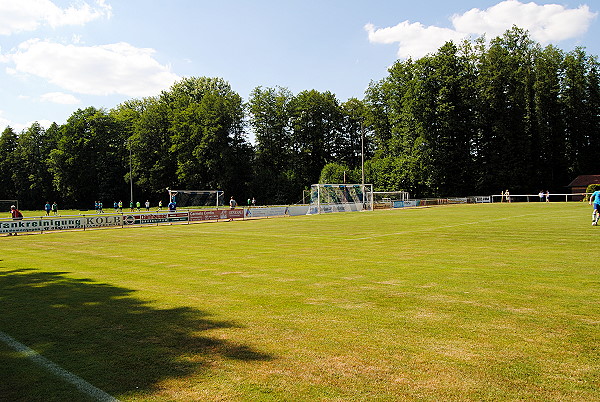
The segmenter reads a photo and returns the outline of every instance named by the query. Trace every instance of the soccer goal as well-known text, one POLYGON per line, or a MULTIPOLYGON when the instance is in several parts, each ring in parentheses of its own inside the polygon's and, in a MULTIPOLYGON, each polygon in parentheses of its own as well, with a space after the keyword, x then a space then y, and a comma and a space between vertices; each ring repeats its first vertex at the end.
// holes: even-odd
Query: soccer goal
POLYGON ((409 200, 410 196, 408 192, 404 191, 391 191, 387 192, 377 191, 373 192, 374 206, 376 208, 393 208, 395 202, 401 201, 405 201, 409 200))
POLYGON ((175 202, 177 208, 192 209, 210 207, 218 207, 224 205, 223 202, 224 192, 220 190, 177 190, 167 189, 169 194, 169 202, 175 202))
POLYGON ((315 214, 333 212, 348 212, 368 210, 373 210, 373 195, 372 184, 315 184, 311 186, 310 202, 308 214, 315 214))
POLYGON ((0 212, 6 212, 11 210, 11 206, 13 205, 18 209, 19 209, 18 200, 0 200, 0 212))

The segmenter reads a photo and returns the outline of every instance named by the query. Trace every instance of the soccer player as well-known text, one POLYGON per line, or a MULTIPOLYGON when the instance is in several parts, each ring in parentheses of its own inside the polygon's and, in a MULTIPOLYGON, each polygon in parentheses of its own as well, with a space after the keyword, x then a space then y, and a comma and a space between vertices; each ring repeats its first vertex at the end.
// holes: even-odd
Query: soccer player
POLYGON ((592 224, 594 226, 596 226, 599 218, 600 216, 600 190, 596 190, 591 196, 589 201, 589 205, 592 205, 592 201, 593 203, 592 224))

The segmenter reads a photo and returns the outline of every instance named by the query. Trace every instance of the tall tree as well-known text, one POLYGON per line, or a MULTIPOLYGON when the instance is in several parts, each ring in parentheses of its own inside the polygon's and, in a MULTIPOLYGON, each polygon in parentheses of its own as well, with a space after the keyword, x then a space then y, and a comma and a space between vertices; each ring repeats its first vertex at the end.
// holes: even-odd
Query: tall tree
POLYGON ((538 190, 548 190, 553 187, 569 181, 567 174, 568 166, 568 160, 566 150, 566 143, 563 111, 560 103, 561 77, 563 73, 563 52, 553 46, 548 46, 541 51, 537 53, 534 60, 535 78, 534 86, 536 129, 532 137, 532 159, 534 163, 534 176, 540 188, 538 190))
POLYGON ((13 173, 17 165, 17 161, 15 153, 17 147, 18 137, 14 130, 9 126, 7 126, 0 136, 0 173, 0 199, 17 199, 17 187, 13 177, 13 173))
POLYGON ((161 94, 161 100, 168 105, 169 111, 171 142, 171 152, 177 163, 176 177, 178 186, 197 189, 220 189, 237 197, 245 196, 251 175, 250 166, 251 148, 245 137, 243 129, 244 109, 241 97, 233 91, 228 83, 220 78, 194 77, 184 79, 174 84, 170 90, 161 94))
MULTIPOLYGON (((130 152, 132 176, 134 185, 134 193, 141 192, 142 198, 155 198, 166 195, 166 188, 176 184, 176 160, 171 151, 172 144, 170 130, 169 110, 167 104, 157 97, 126 101, 110 112, 120 123, 127 135, 127 148, 130 152)), ((125 177, 129 183, 129 172, 125 177)))
POLYGON ((327 91, 322 93, 314 90, 300 92, 293 100, 291 105, 292 139, 292 149, 293 153, 292 160, 294 164, 293 180, 295 184, 295 191, 299 198, 303 189, 318 181, 322 169, 327 163, 335 161, 336 145, 341 137, 342 115, 339 103, 333 94, 327 91))
POLYGON ((582 48, 578 48, 564 56, 564 75, 560 97, 564 114, 564 119, 566 143, 566 151, 569 161, 568 172, 571 178, 578 175, 594 171, 599 148, 597 143, 598 133, 599 106, 598 95, 598 64, 595 58, 588 57, 582 48))
POLYGON ((51 151, 56 146, 55 129, 52 131, 46 131, 39 123, 35 122, 19 135, 14 155, 15 159, 15 165, 12 170, 13 181, 15 181, 18 199, 22 202, 21 207, 31 209, 42 208, 44 203, 55 196, 52 184, 52 176, 48 169, 46 161, 49 156, 51 151))
POLYGON ((459 54, 459 48, 449 41, 434 54, 419 60, 416 64, 418 81, 416 95, 412 97, 413 101, 408 113, 404 114, 404 124, 414 128, 418 137, 412 149, 419 152, 418 164, 420 183, 428 189, 427 194, 435 196, 446 195, 467 194, 473 191, 475 180, 473 173, 473 144, 476 131, 476 119, 475 108, 477 101, 474 95, 475 77, 469 67, 469 59, 459 54), (410 121, 417 121, 416 126, 410 121))
POLYGON ((513 191, 529 191, 535 184, 530 182, 534 170, 531 149, 531 139, 535 118, 534 114, 532 61, 535 48, 527 32, 515 27, 501 37, 493 39, 489 50, 484 53, 481 63, 478 84, 481 97, 481 110, 482 122, 477 152, 482 170, 482 192, 496 192, 503 188, 509 188, 513 191))
POLYGON ((107 202, 112 202, 118 199, 127 199, 129 194, 128 187, 123 178, 128 170, 126 140, 127 133, 123 131, 121 126, 106 110, 90 107, 83 110, 80 109, 73 113, 61 128, 61 134, 57 148, 51 152, 49 160, 50 169, 54 176, 54 184, 59 191, 63 202, 68 206, 74 206, 91 205, 96 200, 107 202))
POLYGON ((293 169, 291 158, 292 154, 291 111, 291 103, 294 95, 286 88, 267 88, 257 87, 252 92, 248 103, 249 119, 250 126, 255 136, 254 177, 252 189, 256 196, 260 195, 261 202, 282 203, 297 201, 289 197, 290 193, 290 174, 293 169))

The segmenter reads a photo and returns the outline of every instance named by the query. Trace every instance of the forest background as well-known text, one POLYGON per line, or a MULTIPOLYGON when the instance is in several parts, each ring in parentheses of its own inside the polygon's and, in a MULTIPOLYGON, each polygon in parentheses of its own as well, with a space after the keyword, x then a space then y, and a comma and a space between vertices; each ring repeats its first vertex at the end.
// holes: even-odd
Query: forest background
POLYGON ((92 107, 76 110, 62 126, 55 123, 46 129, 36 122, 19 133, 6 126, 0 137, 0 199, 17 199, 23 209, 41 209, 44 203, 57 201, 63 207, 88 208, 98 199, 107 206, 118 200, 129 201, 131 178, 135 201, 166 199, 166 188, 223 191, 239 200, 255 197, 259 204, 301 203, 303 190, 315 183, 361 183, 363 156, 366 183, 372 183, 376 191, 407 191, 414 197, 489 195, 508 189, 513 193, 563 192, 567 184, 579 174, 598 174, 597 162, 600 147, 600 82, 598 58, 581 47, 567 53, 552 45, 544 47, 532 40, 528 32, 516 27, 488 42, 484 37, 459 43, 448 42, 436 52, 416 60, 398 60, 389 68, 387 77, 370 83, 362 100, 353 98, 341 103, 333 93, 307 90, 294 94, 285 88, 255 88, 246 103, 223 78, 194 77, 184 78, 156 97, 129 100, 110 110, 92 107))

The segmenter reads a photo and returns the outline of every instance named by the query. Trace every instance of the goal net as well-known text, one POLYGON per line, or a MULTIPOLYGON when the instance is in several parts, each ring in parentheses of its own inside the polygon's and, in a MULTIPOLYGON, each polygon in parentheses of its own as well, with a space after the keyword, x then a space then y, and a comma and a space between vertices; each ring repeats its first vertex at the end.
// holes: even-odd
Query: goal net
POLYGON ((308 214, 313 214, 333 212, 348 212, 368 210, 373 210, 373 195, 372 184, 315 184, 311 186, 310 201, 308 214))
POLYGON ((379 191, 373 192, 374 206, 376 208, 393 208, 395 202, 401 201, 405 201, 409 200, 410 196, 408 192, 404 191, 396 191, 384 192, 379 191))
POLYGON ((18 209, 19 209, 18 200, 0 200, 0 213, 7 212, 9 212, 11 210, 11 206, 13 205, 18 209))
POLYGON ((218 207, 223 205, 223 196, 224 192, 220 190, 175 190, 167 189, 169 194, 169 202, 175 202, 177 209, 182 209, 180 208, 188 209, 212 207, 218 207))

